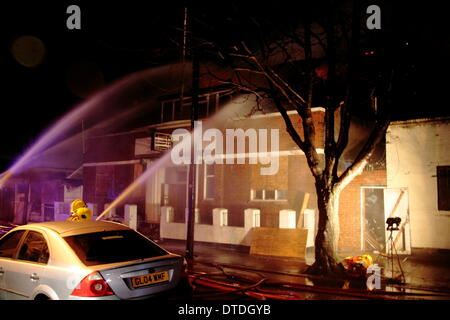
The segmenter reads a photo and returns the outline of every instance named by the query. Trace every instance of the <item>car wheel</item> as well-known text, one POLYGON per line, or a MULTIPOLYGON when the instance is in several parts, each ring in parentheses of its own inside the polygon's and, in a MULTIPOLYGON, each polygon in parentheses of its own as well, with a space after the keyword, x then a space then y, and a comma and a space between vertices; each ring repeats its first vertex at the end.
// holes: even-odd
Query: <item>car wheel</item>
POLYGON ((35 298, 34 300, 41 301, 49 300, 51 299, 47 296, 43 294, 38 294, 35 298))

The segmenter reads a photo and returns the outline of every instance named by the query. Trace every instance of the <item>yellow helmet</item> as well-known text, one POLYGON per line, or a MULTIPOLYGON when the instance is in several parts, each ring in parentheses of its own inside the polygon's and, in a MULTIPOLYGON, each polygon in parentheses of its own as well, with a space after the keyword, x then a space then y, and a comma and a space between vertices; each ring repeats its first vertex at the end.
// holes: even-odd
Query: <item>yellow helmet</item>
POLYGON ((77 200, 79 199, 72 201, 71 208, 71 216, 67 219, 70 221, 80 221, 91 220, 93 215, 92 211, 88 208, 86 204, 83 200, 77 200))
POLYGON ((71 206, 70 210, 72 214, 76 212, 77 209, 82 208, 87 208, 87 206, 85 202, 83 200, 77 199, 78 200, 74 200, 71 204, 71 206))
POLYGON ((373 260, 371 256, 367 254, 363 254, 365 255, 362 255, 361 260, 364 261, 364 264, 366 268, 373 264, 373 260))

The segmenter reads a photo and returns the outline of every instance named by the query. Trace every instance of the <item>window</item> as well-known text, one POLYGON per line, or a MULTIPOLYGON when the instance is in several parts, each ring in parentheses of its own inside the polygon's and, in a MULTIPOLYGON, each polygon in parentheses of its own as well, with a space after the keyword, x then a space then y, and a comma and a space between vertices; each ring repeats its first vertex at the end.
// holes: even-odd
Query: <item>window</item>
POLYGON ((276 194, 275 190, 264 190, 264 200, 275 200, 276 198, 276 194))
POLYGON ((276 190, 277 194, 277 200, 288 200, 288 191, 286 190, 276 190))
POLYGON ((165 183, 170 184, 185 184, 187 183, 188 175, 188 166, 175 166, 173 167, 169 167, 165 169, 165 183))
POLYGON ((24 242, 21 247, 18 255, 17 259, 46 264, 49 258, 49 252, 46 240, 45 239, 42 234, 38 233, 39 232, 30 231, 27 235, 24 242))
POLYGON ((168 254, 166 251, 138 233, 132 230, 120 230, 116 231, 108 231, 69 236, 64 238, 80 259, 85 265, 90 266, 102 264, 122 262, 161 256, 168 254))
MULTIPOLYGON (((182 104, 180 99, 167 100, 162 102, 161 122, 167 122, 177 120, 185 120, 191 118, 192 108, 192 99, 189 97, 185 97, 182 104)), ((200 96, 198 101, 199 105, 199 118, 206 118, 208 115, 209 100, 209 96, 200 96)))
POLYGON ((14 255, 16 251, 18 245, 25 231, 24 230, 20 230, 8 234, 4 236, 4 237, 0 239, 0 257, 12 258, 14 255))
POLYGON ((215 197, 215 166, 213 165, 206 165, 205 163, 204 183, 204 199, 214 199, 215 197))
POLYGON ((254 200, 263 200, 264 198, 264 190, 254 190, 253 197, 254 200))
POLYGON ((450 210, 450 166, 437 166, 437 179, 438 199, 438 210, 450 210))
POLYGON ((273 201, 286 200, 288 199, 287 194, 287 190, 252 190, 251 193, 251 198, 252 200, 265 201, 273 201))
MULTIPOLYGON (((161 123, 177 120, 185 120, 191 118, 192 106, 192 97, 184 97, 182 104, 180 98, 169 99, 161 101, 161 123)), ((231 91, 227 90, 224 91, 208 93, 199 95, 199 119, 207 118, 216 112, 223 105, 230 102, 232 98, 231 91)))

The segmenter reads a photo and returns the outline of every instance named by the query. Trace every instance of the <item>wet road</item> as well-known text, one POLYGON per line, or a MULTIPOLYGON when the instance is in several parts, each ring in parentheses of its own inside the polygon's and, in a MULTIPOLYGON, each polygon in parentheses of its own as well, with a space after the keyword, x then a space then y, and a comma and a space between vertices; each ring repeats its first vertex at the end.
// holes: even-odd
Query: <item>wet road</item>
MULTIPOLYGON (((268 280, 257 287, 263 290, 280 291, 285 297, 291 293, 291 298, 303 300, 354 300, 367 299, 420 300, 429 299, 436 300, 441 299, 450 300, 450 290, 445 288, 435 290, 427 289, 426 291, 422 290, 391 286, 382 281, 382 289, 373 291, 367 297, 366 281, 324 280, 319 278, 305 277, 302 273, 307 266, 306 261, 311 258, 307 255, 306 259, 269 257, 251 255, 244 251, 235 248, 217 247, 202 244, 196 246, 194 263, 190 265, 192 273, 198 279, 212 280, 220 283, 237 284, 247 287, 253 285, 264 278, 268 280)), ((191 299, 196 300, 239 300, 256 299, 240 292, 236 293, 225 293, 197 283, 191 299)), ((169 242, 160 243, 165 247, 175 253, 184 254, 184 248, 183 243, 169 242)), ((413 287, 411 283, 408 287, 413 287)))

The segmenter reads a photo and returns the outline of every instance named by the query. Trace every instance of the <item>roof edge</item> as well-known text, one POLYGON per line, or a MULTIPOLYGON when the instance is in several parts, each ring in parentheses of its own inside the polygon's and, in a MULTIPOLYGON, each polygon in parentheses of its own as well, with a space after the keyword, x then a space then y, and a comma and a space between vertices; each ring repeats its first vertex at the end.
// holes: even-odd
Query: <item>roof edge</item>
POLYGON ((390 124, 390 126, 394 125, 406 125, 411 124, 430 123, 434 122, 445 123, 450 122, 450 116, 443 116, 445 117, 426 118, 412 119, 408 120, 392 121, 390 124))

